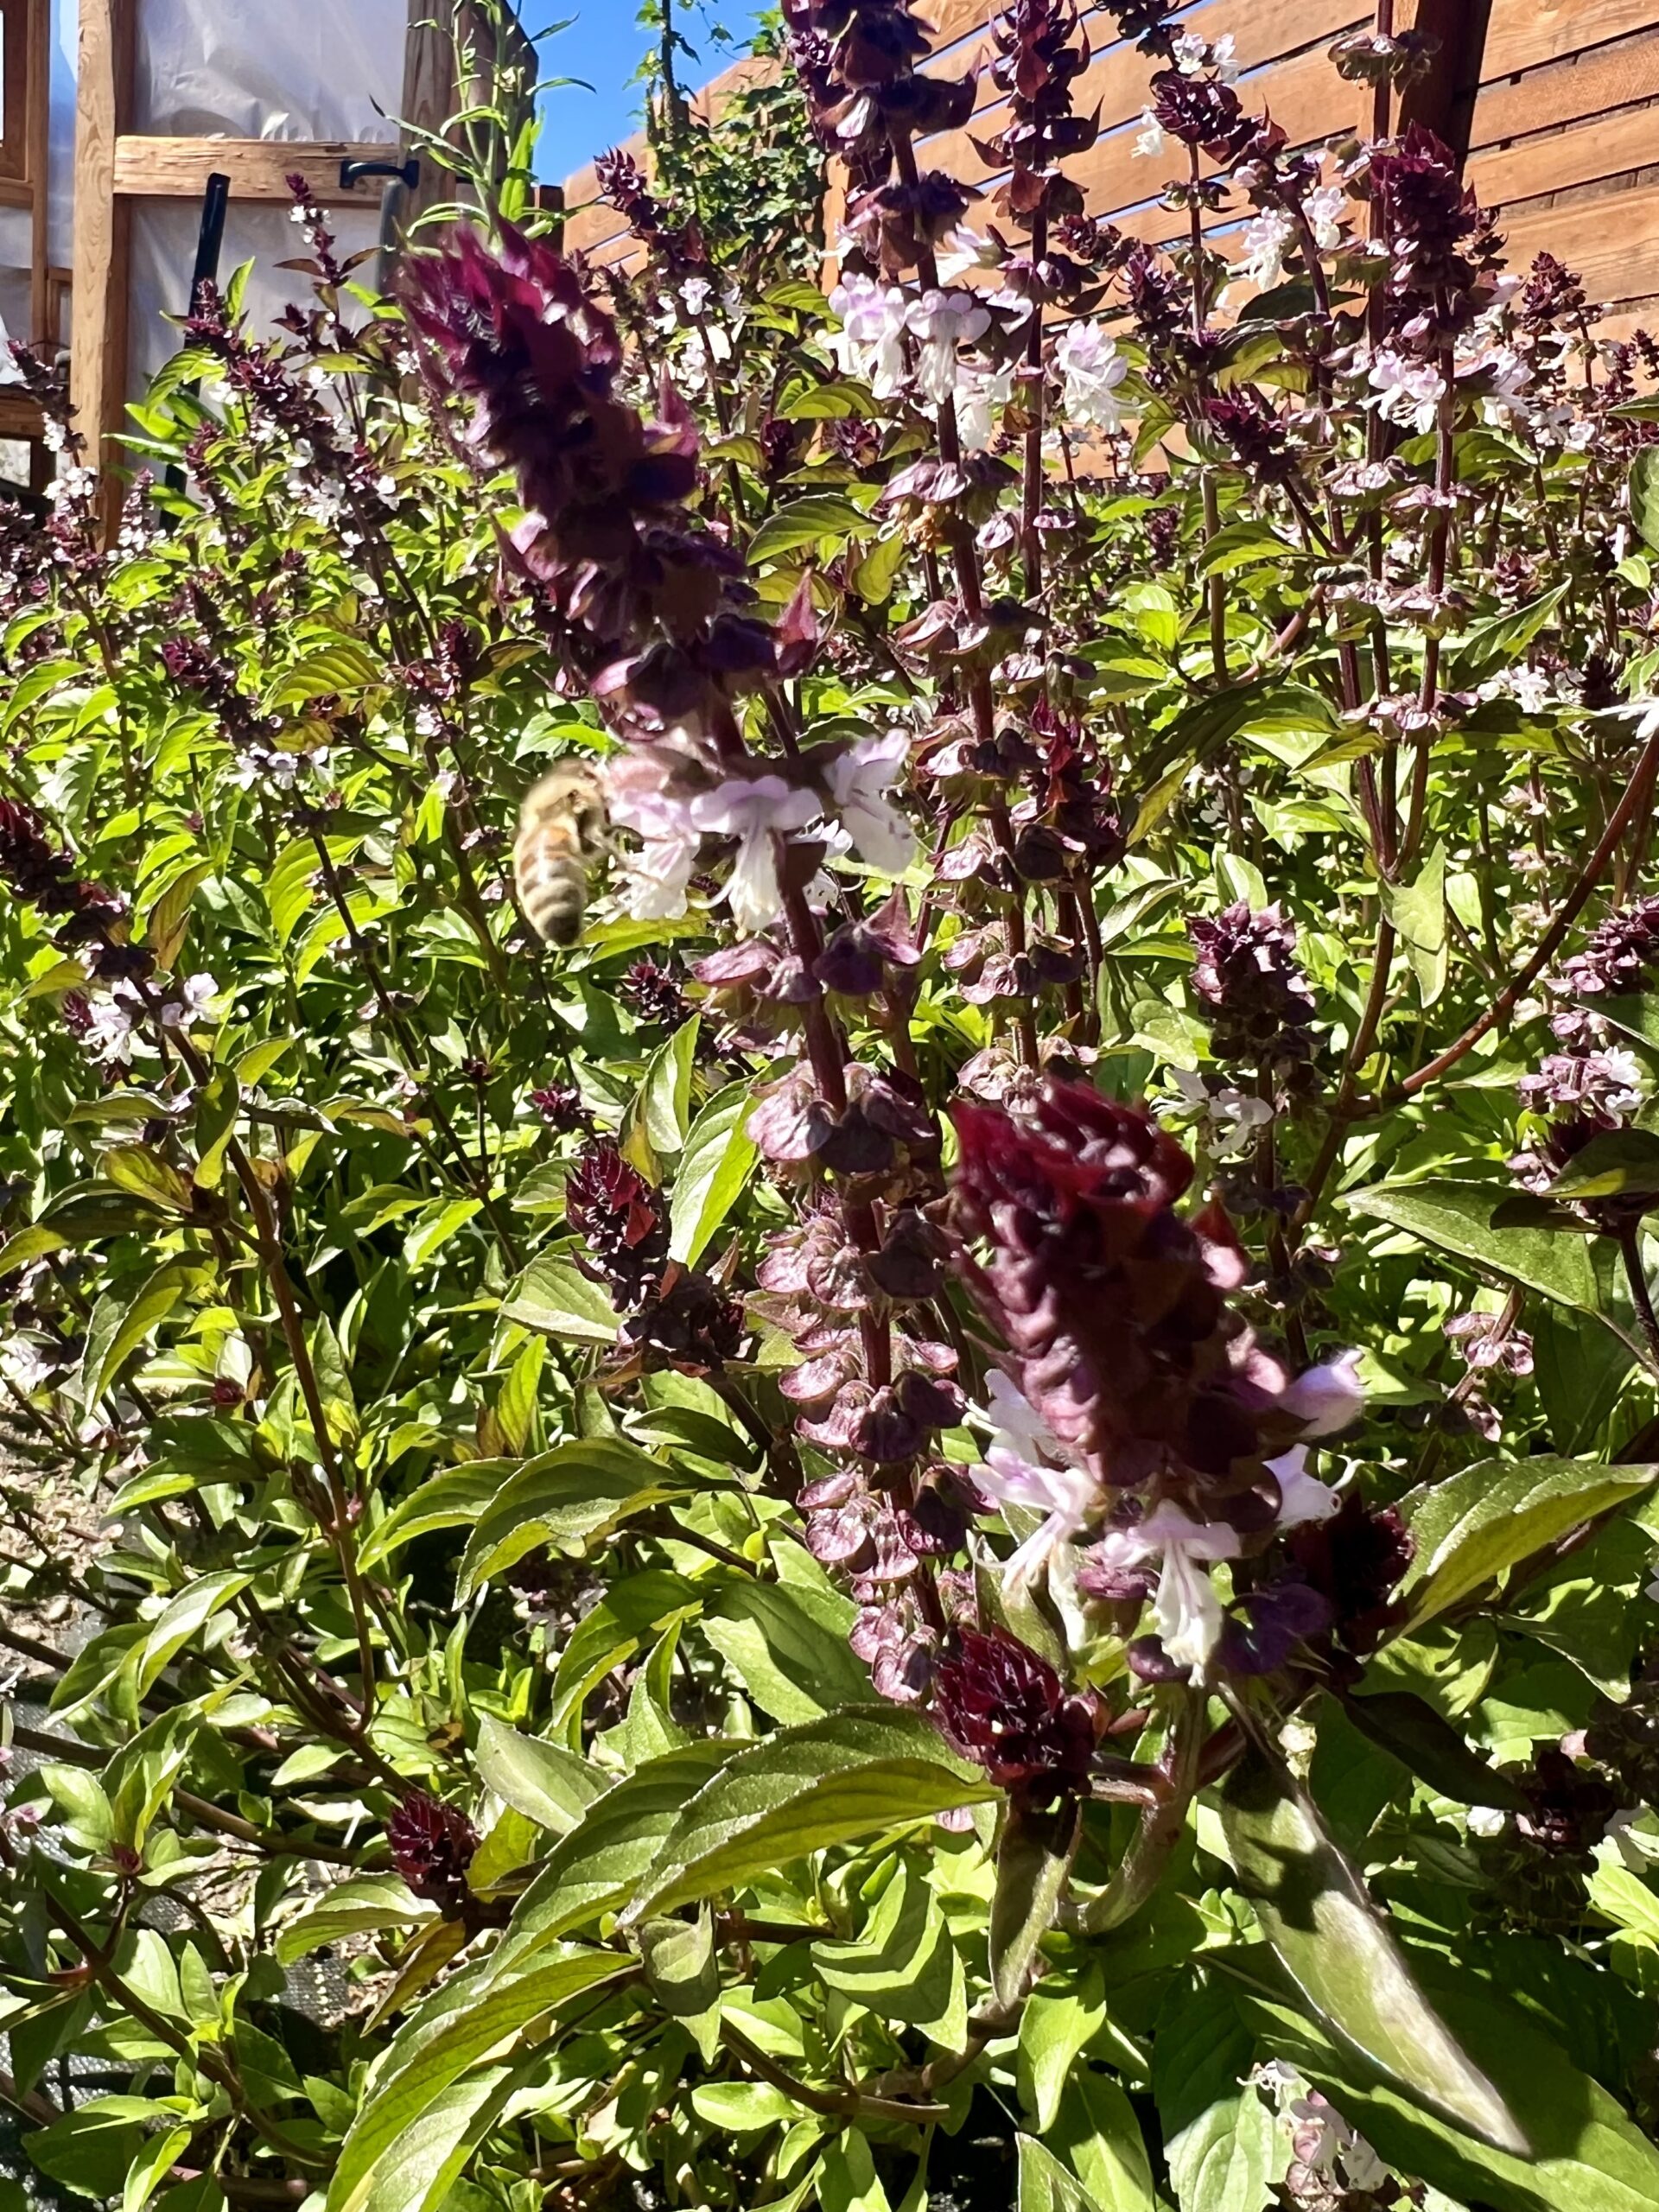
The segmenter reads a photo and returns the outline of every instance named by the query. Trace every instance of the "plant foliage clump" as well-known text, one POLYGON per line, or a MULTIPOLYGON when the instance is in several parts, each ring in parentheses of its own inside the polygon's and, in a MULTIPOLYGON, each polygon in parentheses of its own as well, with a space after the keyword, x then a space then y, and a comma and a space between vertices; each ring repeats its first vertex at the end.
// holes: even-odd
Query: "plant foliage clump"
POLYGON ((1659 2207, 1658 1322, 1659 909, 1650 841, 1659 751, 1656 348, 1599 341, 1570 270, 1505 270, 1500 241, 1437 140, 1385 130, 1414 39, 1344 40, 1386 135, 1307 156, 1242 104, 1230 57, 1147 0, 1106 10, 1153 63, 1144 145, 1182 149, 1168 250, 1092 221, 1066 166, 1095 136, 1072 93, 1090 57, 1071 0, 1016 0, 996 24, 982 192, 922 167, 917 144, 975 111, 905 0, 787 0, 788 109, 849 168, 840 279, 826 302, 741 179, 602 165, 639 248, 629 275, 561 254, 510 150, 493 214, 418 239, 390 301, 362 290, 296 179, 309 298, 270 340, 210 295, 141 409, 118 532, 51 373, 21 359, 65 448, 48 517, 3 520, 0 952, 5 1784, 0 1821, 0 2088, 37 2191, 167 2211, 531 2212, 548 2205, 1067 2212, 1604 2212, 1659 2207), (514 839, 588 888, 573 944, 544 947, 521 907, 514 839))

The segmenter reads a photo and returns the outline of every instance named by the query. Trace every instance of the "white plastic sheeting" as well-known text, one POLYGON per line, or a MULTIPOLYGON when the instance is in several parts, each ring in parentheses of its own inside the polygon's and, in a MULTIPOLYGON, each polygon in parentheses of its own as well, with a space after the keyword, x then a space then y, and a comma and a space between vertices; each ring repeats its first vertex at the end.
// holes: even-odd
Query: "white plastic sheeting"
MULTIPOLYGON (((30 334, 31 283, 30 274, 32 219, 29 210, 0 207, 0 321, 5 335, 27 340, 30 334)), ((17 380, 9 356, 0 365, 0 381, 17 380)))
MULTIPOLYGON (((159 200, 134 208, 130 263, 129 389, 136 396, 183 342, 177 324, 165 318, 183 314, 195 257, 200 208, 192 200, 159 200)), ((221 280, 226 280, 245 260, 255 263, 243 302, 254 336, 270 336, 271 322, 292 301, 310 298, 306 277, 276 266, 283 259, 306 257, 305 242, 278 203, 232 203, 227 212, 220 264, 221 280)), ((372 208, 327 211, 343 254, 377 243, 378 214, 372 208)))
MULTIPOLYGON (((394 143, 402 87, 409 0, 138 0, 133 129, 158 136, 252 137, 270 140, 346 139, 394 143)), ((133 209, 130 316, 130 385, 137 391, 178 347, 178 329, 164 317, 185 309, 200 222, 200 207, 192 201, 140 202, 133 209)), ((227 214, 220 265, 224 277, 247 259, 256 264, 245 299, 250 323, 259 335, 290 301, 308 297, 305 278, 275 266, 282 259, 304 256, 304 243, 280 204, 232 202, 227 214)), ((377 206, 329 210, 343 256, 376 244, 380 232, 377 206)))
POLYGON ((402 96, 407 0, 139 0, 132 129, 140 133, 168 136, 219 136, 269 139, 390 139, 397 134, 385 118, 396 115, 402 96))

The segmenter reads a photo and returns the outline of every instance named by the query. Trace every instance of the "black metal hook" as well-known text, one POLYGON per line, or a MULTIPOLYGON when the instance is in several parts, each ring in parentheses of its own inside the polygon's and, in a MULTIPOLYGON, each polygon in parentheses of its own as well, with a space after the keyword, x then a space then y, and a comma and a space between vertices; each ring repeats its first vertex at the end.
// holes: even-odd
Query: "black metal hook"
POLYGON ((421 174, 418 158, 411 157, 402 164, 389 161, 348 159, 340 162, 340 181, 341 189, 348 189, 371 176, 400 180, 411 192, 418 187, 421 174))

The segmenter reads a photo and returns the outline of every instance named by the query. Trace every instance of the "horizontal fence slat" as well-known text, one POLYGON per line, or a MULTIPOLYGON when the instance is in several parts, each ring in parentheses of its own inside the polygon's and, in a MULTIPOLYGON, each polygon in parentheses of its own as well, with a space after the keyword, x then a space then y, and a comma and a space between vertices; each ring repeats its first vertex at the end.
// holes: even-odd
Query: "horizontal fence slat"
MULTIPOLYGON (((589 162, 565 179, 565 205, 571 212, 566 221, 563 243, 565 251, 582 251, 591 256, 607 241, 625 234, 621 218, 598 198, 598 180, 594 163, 589 162)), ((715 121, 740 92, 777 78, 779 64, 769 57, 743 56, 690 98, 695 113, 715 121)), ((648 169, 650 166, 648 143, 642 132, 636 132, 620 143, 620 148, 648 169)))
POLYGON ((1530 71, 1514 79, 1483 85, 1475 105, 1469 143, 1477 149, 1558 124, 1599 116, 1635 102, 1659 96, 1659 0, 1650 0, 1650 27, 1605 47, 1530 71))
MULTIPOLYGON (((1344 127, 1332 114, 1335 97, 1346 90, 1322 47, 1275 65, 1240 88, 1252 113, 1266 107, 1294 144, 1313 140, 1344 127)), ((1135 128, 1132 125, 1100 142, 1091 152, 1066 165, 1082 190, 1091 214, 1116 219, 1122 211, 1157 197, 1166 184, 1185 174, 1184 150, 1172 143, 1160 159, 1135 155, 1135 128)), ((1157 236, 1171 236, 1185 227, 1185 217, 1176 214, 1157 236)))
MULTIPOLYGON (((950 44, 936 38, 932 54, 920 63, 922 73, 958 79, 977 63, 984 65, 976 103, 981 106, 996 104, 1003 96, 991 79, 989 67, 996 51, 990 27, 998 10, 994 0, 970 0, 957 12, 963 26, 950 44)), ((1115 18, 1103 7, 1080 9, 1079 29, 1088 41, 1092 62, 1114 48, 1133 53, 1133 47, 1120 39, 1115 18)), ((1179 28, 1197 30, 1205 6, 1216 4, 1216 0, 1181 0, 1176 14, 1179 28)), ((1155 65, 1148 59, 1144 65, 1149 68, 1155 65)))
POLYGON ((567 207, 575 208, 566 218, 562 249, 569 253, 579 250, 591 255, 607 241, 623 233, 625 226, 614 209, 603 201, 594 200, 579 207, 567 199, 567 207))
MULTIPOLYGON (((1207 0, 1187 17, 1196 33, 1213 40, 1231 34, 1248 75, 1238 88, 1250 112, 1266 107, 1298 143, 1349 127, 1358 95, 1338 76, 1325 50, 1334 35, 1367 19, 1357 0, 1207 0), (1290 62, 1272 67, 1293 43, 1310 48, 1290 62)), ((1077 87, 1074 103, 1082 112, 1101 106, 1103 137, 1091 153, 1066 164, 1084 192, 1092 213, 1109 213, 1155 196, 1176 172, 1132 155, 1155 62, 1128 42, 1118 41, 1096 59, 1077 87)), ((567 182, 566 246, 605 262, 607 243, 625 235, 620 217, 593 198, 598 188, 590 166, 567 182)), ((1005 102, 999 99, 967 128, 921 142, 918 152, 923 167, 945 170, 969 183, 984 184, 992 179, 971 140, 995 135, 1005 102)), ((987 0, 971 0, 982 24, 987 0)), ((1091 19, 1109 27, 1110 17, 1091 19)))
POLYGON ((1483 80, 1508 77, 1545 62, 1554 61, 1652 26, 1657 17, 1653 0, 1492 0, 1482 69, 1483 80))
POLYGON ((633 276, 644 264, 646 257, 644 248, 628 236, 625 235, 609 241, 588 257, 598 269, 619 270, 626 276, 633 276))
MULTIPOLYGON (((1622 321, 1626 304, 1659 295, 1659 184, 1640 175, 1659 161, 1659 0, 1495 0, 1471 120, 1469 177, 1483 203, 1499 207, 1517 266, 1547 249, 1580 272, 1592 299, 1611 303, 1622 321)), ((1249 113, 1269 112, 1294 144, 1313 144, 1356 127, 1366 95, 1336 74, 1327 51, 1334 37, 1371 21, 1366 0, 1196 0, 1182 10, 1183 26, 1210 40, 1232 35, 1246 73, 1237 87, 1249 113)), ((1161 190, 1185 172, 1183 149, 1172 145, 1162 160, 1135 157, 1134 147, 1156 60, 1116 36, 1115 19, 1103 8, 1086 9, 1082 23, 1096 50, 1075 94, 1079 110, 1101 109, 1102 135, 1093 150, 1066 164, 1092 214, 1116 220, 1128 234, 1163 244, 1184 235, 1186 218, 1160 205, 1161 190)), ((591 164, 567 181, 565 241, 604 267, 634 268, 642 256, 614 213, 600 203, 591 164)), ((997 185, 971 142, 993 138, 1003 124, 1007 104, 985 69, 973 123, 920 144, 918 159, 991 193, 997 185)), ((957 73, 989 57, 995 0, 939 0, 926 12, 937 38, 930 68, 957 73)), ((753 62, 740 62, 696 96, 699 111, 713 112, 756 72, 753 62)), ((1249 219, 1241 202, 1205 228, 1225 234, 1249 219)))
MULTIPOLYGON (((1619 308, 1599 320, 1594 327, 1594 336, 1610 342, 1628 342, 1635 332, 1641 330, 1651 337, 1659 333, 1659 296, 1649 296, 1646 299, 1619 308)), ((1643 373, 1638 365, 1638 377, 1643 373)))
POLYGON ((996 10, 985 0, 932 0, 932 4, 919 5, 917 13, 932 34, 935 50, 942 50, 984 30, 996 10))
MULTIPOLYGON (((574 207, 586 205, 594 200, 598 189, 595 165, 590 162, 566 177, 564 186, 568 205, 574 207)), ((625 149, 632 152, 637 149, 636 158, 643 158, 644 139, 637 136, 624 143, 625 149)))
POLYGON ((1511 266, 1523 270, 1540 251, 1548 251, 1580 276, 1591 300, 1600 304, 1643 298, 1659 290, 1659 183, 1636 187, 1619 194, 1524 213, 1504 228, 1511 266))
POLYGON ((1659 109, 1636 108, 1576 123, 1562 130, 1519 140, 1503 149, 1485 150, 1471 157, 1466 174, 1482 204, 1500 208, 1659 163, 1659 109))
MULTIPOLYGON (((1331 37, 1365 18, 1366 10, 1354 0, 1201 0, 1181 13, 1183 26, 1211 41, 1232 35, 1243 67, 1255 70, 1299 48, 1331 37)), ((1082 20, 1095 50, 1090 68, 1076 89, 1075 102, 1080 112, 1101 106, 1103 130, 1109 131, 1137 117, 1147 100, 1155 60, 1116 36, 1115 19, 1102 10, 1091 10, 1082 20)), ((921 142, 918 154, 925 167, 941 168, 977 182, 986 173, 970 143, 970 134, 995 135, 997 111, 1007 105, 987 72, 981 84, 981 105, 969 128, 921 142)), ((573 211, 565 232, 569 245, 590 251, 621 231, 617 218, 602 210, 588 213, 599 188, 591 162, 570 175, 565 183, 566 204, 573 211)), ((928 19, 939 32, 938 44, 987 34, 995 0, 954 0, 928 11, 928 19)), ((969 50, 937 55, 930 67, 957 74, 976 57, 969 50)), ((1333 78, 1342 110, 1328 125, 1332 131, 1345 127, 1358 98, 1333 78)), ((707 89, 718 95, 745 65, 738 64, 707 89)), ((638 135, 626 143, 627 150, 644 160, 645 143, 638 135)), ((988 54, 991 49, 988 35, 982 41, 988 54)))

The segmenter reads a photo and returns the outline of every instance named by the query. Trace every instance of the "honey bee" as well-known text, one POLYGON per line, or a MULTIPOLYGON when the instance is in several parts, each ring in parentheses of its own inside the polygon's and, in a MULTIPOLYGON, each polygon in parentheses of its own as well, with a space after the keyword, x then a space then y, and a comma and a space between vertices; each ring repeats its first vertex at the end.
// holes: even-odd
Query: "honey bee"
POLYGON ((563 947, 575 944, 581 936, 588 904, 590 868, 607 849, 607 818, 601 785, 594 766, 588 761, 572 760, 559 763, 536 784, 523 803, 514 853, 514 875, 518 900, 527 918, 543 941, 563 947))

